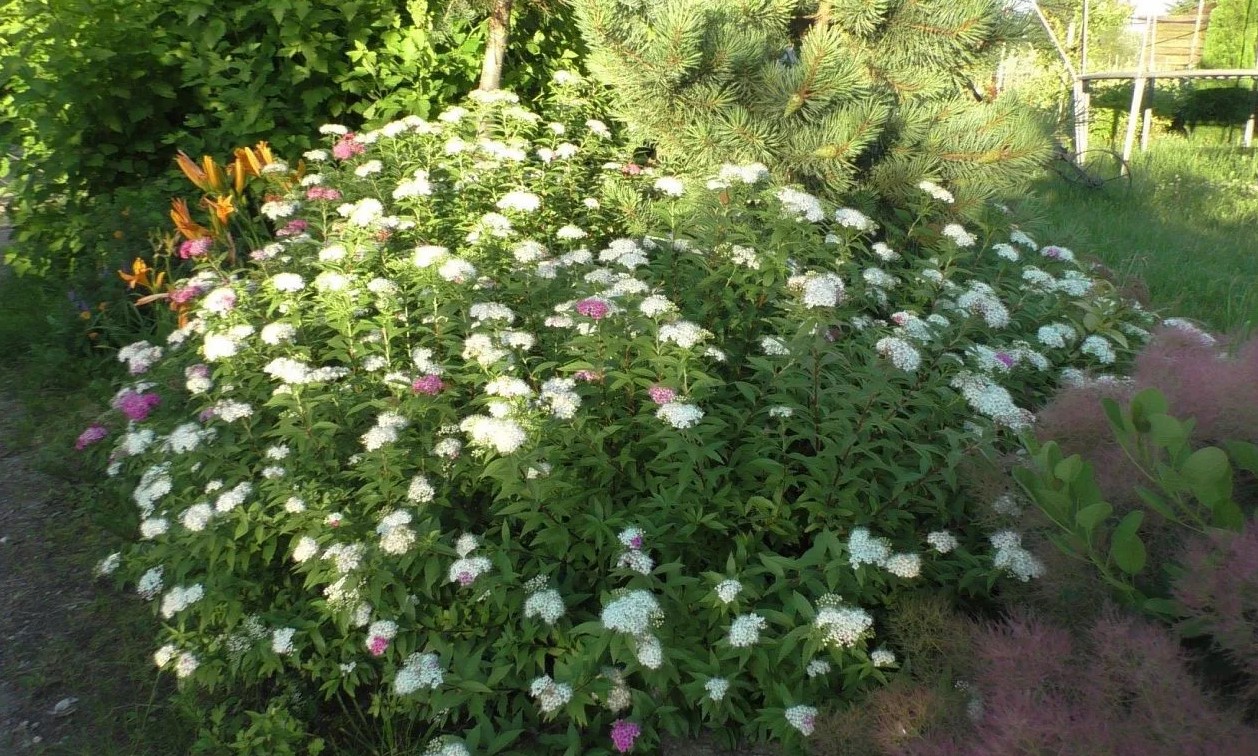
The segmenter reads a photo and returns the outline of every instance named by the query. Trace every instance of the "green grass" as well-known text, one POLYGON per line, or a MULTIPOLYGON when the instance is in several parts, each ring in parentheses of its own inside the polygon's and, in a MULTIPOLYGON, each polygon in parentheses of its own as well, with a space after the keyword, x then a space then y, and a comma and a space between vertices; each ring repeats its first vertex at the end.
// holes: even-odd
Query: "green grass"
POLYGON ((1193 318, 1219 331, 1230 332, 1258 322, 1258 156, 1227 147, 1202 145, 1182 138, 1166 136, 1156 139, 1149 153, 1134 157, 1132 188, 1091 190, 1071 185, 1054 176, 1037 182, 1031 199, 1019 204, 1031 215, 1043 243, 1055 243, 1102 262, 1122 280, 1147 285, 1151 305, 1163 314, 1193 318))

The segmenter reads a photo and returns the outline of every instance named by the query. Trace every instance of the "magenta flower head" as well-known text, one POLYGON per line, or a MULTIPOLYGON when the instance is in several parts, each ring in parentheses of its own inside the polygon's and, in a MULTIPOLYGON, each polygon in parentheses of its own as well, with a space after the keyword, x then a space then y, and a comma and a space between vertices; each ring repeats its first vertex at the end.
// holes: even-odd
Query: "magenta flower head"
POLYGON ((340 191, 330 187, 315 186, 309 188, 306 195, 308 200, 323 200, 332 201, 340 199, 342 195, 340 191))
POLYGON ((610 311, 610 306, 605 300, 595 297, 580 300, 576 305, 576 309, 579 314, 596 320, 600 320, 608 315, 610 311))
POLYGON ((369 650, 372 655, 378 657, 384 654, 390 643, 389 639, 383 636, 376 635, 369 638, 369 650))
POLYGON ((621 753, 628 753, 632 748, 637 738, 641 733, 639 725, 633 722, 622 720, 617 720, 612 724, 611 735, 615 749, 621 753))
POLYGON ((586 370, 578 370, 573 376, 576 380, 584 382, 596 382, 602 380, 602 375, 594 371, 586 370))
POLYGON ((446 386, 438 375, 434 374, 428 374, 414 380, 411 387, 414 393, 434 396, 441 392, 446 386))
POLYGON ((187 240, 181 244, 178 253, 180 258, 185 259, 200 257, 206 255, 209 251, 212 245, 212 240, 209 238, 197 238, 199 239, 187 240))
POLYGON ((1010 355, 1004 352, 997 352, 994 356, 996 360, 1002 364, 1007 368, 1012 368, 1015 363, 1015 359, 1010 355))
POLYGON ((648 393, 653 401, 659 405, 667 404, 675 399, 677 394, 675 390, 661 385, 655 384, 648 389, 648 393))
POLYGON ((130 420, 138 422, 145 420, 156 406, 161 403, 161 397, 154 393, 138 393, 129 390, 122 393, 114 402, 113 407, 121 412, 130 420))
POLYGON ((333 146, 332 153, 335 158, 339 160, 345 160, 365 152, 366 148, 363 144, 356 142, 354 132, 349 132, 341 137, 337 144, 333 146))
POLYGON ((275 232, 277 237, 286 237, 299 235, 307 230, 309 225, 307 221, 302 219, 294 219, 275 232))
POLYGON ((75 446, 76 450, 81 451, 88 446, 95 444, 107 437, 109 432, 105 426, 98 424, 93 424, 82 432, 76 441, 75 446))

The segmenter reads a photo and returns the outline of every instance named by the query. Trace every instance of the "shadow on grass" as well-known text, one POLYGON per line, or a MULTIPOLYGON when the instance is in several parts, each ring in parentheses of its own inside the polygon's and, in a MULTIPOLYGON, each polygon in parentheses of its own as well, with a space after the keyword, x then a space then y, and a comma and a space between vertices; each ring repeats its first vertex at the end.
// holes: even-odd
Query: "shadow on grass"
POLYGON ((1043 242, 1070 247, 1085 258, 1095 257, 1126 283, 1141 281, 1147 288, 1151 305, 1163 314, 1193 318, 1221 331, 1234 331, 1258 320, 1258 167, 1254 156, 1224 148, 1198 149, 1183 139, 1165 139, 1156 150, 1134 160, 1132 187, 1089 190, 1055 178, 1043 178, 1033 189, 1032 198, 1014 203, 1030 217, 1043 242))

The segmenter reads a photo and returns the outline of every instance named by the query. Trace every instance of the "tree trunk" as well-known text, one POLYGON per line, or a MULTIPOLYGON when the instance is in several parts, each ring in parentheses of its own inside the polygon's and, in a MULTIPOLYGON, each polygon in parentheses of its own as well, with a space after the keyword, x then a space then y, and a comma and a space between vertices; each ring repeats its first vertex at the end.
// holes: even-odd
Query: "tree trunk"
POLYGON ((499 89, 501 81, 502 72, 508 40, 512 0, 495 0, 488 22, 488 37, 481 75, 479 89, 485 91, 499 89))

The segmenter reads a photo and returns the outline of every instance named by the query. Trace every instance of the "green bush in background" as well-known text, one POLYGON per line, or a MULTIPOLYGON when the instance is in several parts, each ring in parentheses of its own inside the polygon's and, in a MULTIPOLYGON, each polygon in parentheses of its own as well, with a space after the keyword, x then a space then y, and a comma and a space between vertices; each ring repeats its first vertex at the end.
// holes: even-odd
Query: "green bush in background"
MULTIPOLYGON (((194 154, 267 139, 289 154, 299 152, 317 125, 333 118, 349 124, 382 122, 404 112, 426 116, 474 85, 484 44, 484 12, 476 2, 373 0, 158 1, 138 4, 124 0, 0 0, 0 37, 8 42, 0 56, 0 115, 0 174, 9 174, 10 214, 17 229, 9 260, 17 271, 85 275, 100 269, 110 270, 147 248, 144 230, 166 204, 172 186, 150 181, 168 171, 176 148, 194 154)), ((504 83, 530 100, 556 61, 574 58, 578 38, 573 27, 544 3, 523 3, 515 13, 510 62, 504 83)))

